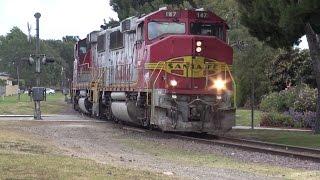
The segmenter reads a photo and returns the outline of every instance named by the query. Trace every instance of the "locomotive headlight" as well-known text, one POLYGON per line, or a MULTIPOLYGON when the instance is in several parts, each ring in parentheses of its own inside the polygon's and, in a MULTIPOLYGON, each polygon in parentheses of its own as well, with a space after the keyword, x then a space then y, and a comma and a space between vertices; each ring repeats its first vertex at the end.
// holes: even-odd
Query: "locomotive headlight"
POLYGON ((177 99, 177 95, 173 94, 172 95, 172 99, 177 99))
POLYGON ((198 47, 201 46, 202 46, 202 42, 201 41, 197 41, 196 44, 198 47))
POLYGON ((170 84, 172 87, 176 87, 178 83, 176 80, 170 80, 170 84))
POLYGON ((201 47, 197 47, 196 50, 196 52, 200 53, 202 50, 202 48, 201 47))
POLYGON ((225 90, 226 88, 226 81, 221 79, 218 79, 214 80, 214 82, 213 87, 217 89, 218 91, 221 90, 225 90))

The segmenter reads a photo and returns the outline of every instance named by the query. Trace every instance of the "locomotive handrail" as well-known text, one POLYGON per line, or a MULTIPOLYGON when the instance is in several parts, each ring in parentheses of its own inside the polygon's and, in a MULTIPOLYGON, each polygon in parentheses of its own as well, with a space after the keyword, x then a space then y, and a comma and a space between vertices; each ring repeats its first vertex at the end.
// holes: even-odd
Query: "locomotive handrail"
MULTIPOLYGON (((166 62, 161 61, 159 62, 158 62, 156 66, 150 76, 148 80, 147 87, 148 91, 149 89, 149 85, 150 81, 153 76, 154 72, 158 69, 156 68, 161 64, 165 64, 166 62)), ((151 93, 153 96, 154 91, 154 87, 156 83, 157 79, 158 81, 159 76, 164 68, 164 66, 162 66, 161 69, 160 68, 157 76, 156 79, 155 78, 152 88, 151 93)), ((154 103, 152 98, 151 105, 151 118, 153 118, 154 114, 154 103)), ((149 93, 147 93, 147 104, 149 107, 149 93)))
MULTIPOLYGON (((148 80, 147 87, 148 90, 149 88, 149 83, 155 71, 159 69, 157 69, 158 67, 161 63, 165 64, 167 62, 161 61, 159 61, 156 65, 151 74, 148 80)), ((158 70, 162 71, 163 70, 163 66, 161 69, 158 70)))
MULTIPOLYGON (((161 65, 161 63, 165 64, 165 62, 163 61, 159 61, 153 70, 148 80, 147 85, 147 90, 149 90, 149 85, 150 81, 153 76, 154 73, 157 69, 160 63, 161 65)), ((149 95, 147 92, 147 104, 149 107, 149 103, 148 105, 149 101, 149 95)), ((159 73, 163 70, 163 66, 159 71, 159 73)))
MULTIPOLYGON (((103 67, 104 68, 99 68, 99 74, 98 81, 99 83, 101 79, 104 78, 105 70, 107 70, 103 67)), ((104 80, 102 81, 103 83, 104 85, 104 80)))
POLYGON ((226 65, 226 67, 230 76, 231 79, 233 83, 234 89, 233 87, 234 91, 234 99, 233 97, 234 103, 234 108, 237 108, 236 101, 236 96, 237 98, 236 94, 237 90, 236 91, 237 88, 236 83, 231 73, 231 71, 228 65, 226 65))
MULTIPOLYGON (((159 71, 157 76, 153 83, 152 90, 151 92, 153 96, 154 93, 154 88, 157 81, 161 73, 164 68, 164 65, 159 71)), ((154 115, 155 108, 154 103, 154 98, 152 98, 151 103, 152 101, 151 108, 151 117, 155 116, 154 115)), ((165 62, 164 63, 165 65, 165 62)))
MULTIPOLYGON (((164 67, 164 65, 159 71, 157 76, 153 83, 152 90, 152 92, 158 79, 160 75, 160 74, 162 71, 164 67)), ((165 62, 164 63, 165 65, 165 62)))

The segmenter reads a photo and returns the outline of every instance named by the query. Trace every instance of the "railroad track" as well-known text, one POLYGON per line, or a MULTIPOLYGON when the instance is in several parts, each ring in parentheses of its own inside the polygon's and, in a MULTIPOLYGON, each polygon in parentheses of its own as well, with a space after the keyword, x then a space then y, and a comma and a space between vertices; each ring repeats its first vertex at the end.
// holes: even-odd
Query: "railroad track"
MULTIPOLYGON (((279 144, 252 140, 242 139, 222 136, 207 135, 203 136, 199 135, 192 134, 194 135, 184 135, 173 133, 166 133, 173 137, 186 140, 192 141, 196 141, 202 143, 221 146, 241 149, 249 151, 258 152, 276 155, 284 156, 298 159, 302 160, 306 160, 315 162, 320 163, 320 149, 307 148, 295 146, 279 144)), ((135 128, 124 126, 123 129, 128 130, 134 131, 142 133, 155 133, 164 134, 157 131, 153 131, 145 129, 139 128, 135 128)))
MULTIPOLYGON (((303 160, 307 160, 316 162, 320 163, 320 149, 307 148, 295 146, 272 143, 250 140, 220 136, 209 135, 201 136, 193 134, 194 135, 184 135, 173 133, 167 133, 176 138, 187 140, 196 141, 202 143, 221 146, 228 147, 236 148, 251 151, 265 153, 295 158, 303 160)), ((160 133, 160 132, 137 128, 127 127, 123 127, 123 129, 140 132, 141 133, 147 132, 156 133, 160 133)))
POLYGON ((316 162, 320 163, 320 149, 307 148, 295 146, 278 144, 259 141, 250 140, 235 138, 220 136, 213 136, 201 137, 201 138, 189 136, 172 134, 176 137, 187 140, 191 140, 208 144, 218 145, 226 147, 230 147, 247 150, 257 152, 265 153, 290 157, 299 159, 303 160, 307 160, 316 162))

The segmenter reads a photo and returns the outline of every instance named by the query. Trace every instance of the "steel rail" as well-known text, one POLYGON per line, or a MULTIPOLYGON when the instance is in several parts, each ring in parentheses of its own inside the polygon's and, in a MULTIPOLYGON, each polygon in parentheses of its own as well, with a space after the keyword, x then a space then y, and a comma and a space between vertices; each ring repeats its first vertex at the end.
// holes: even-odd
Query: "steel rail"
POLYGON ((316 154, 320 156, 320 149, 309 148, 305 147, 296 146, 281 144, 266 142, 254 140, 242 139, 230 137, 221 137, 223 136, 217 138, 220 140, 223 140, 237 142, 244 142, 250 144, 258 145, 267 146, 274 148, 277 148, 285 150, 300 152, 308 153, 312 154, 316 154))
POLYGON ((295 158, 303 160, 307 160, 316 162, 320 163, 320 150, 318 149, 306 148, 295 146, 284 145, 272 143, 263 142, 259 141, 254 141, 241 139, 226 137, 219 137, 218 135, 217 139, 200 138, 187 136, 183 135, 179 135, 173 134, 175 137, 187 140, 190 140, 199 142, 207 144, 218 145, 226 147, 231 147, 246 150, 257 152, 266 153, 275 155, 279 155, 289 157, 295 158))
MULTIPOLYGON (((204 137, 196 137, 188 135, 183 135, 171 132, 164 133, 159 131, 152 130, 136 126, 134 127, 124 124, 119 124, 123 130, 134 131, 140 133, 149 133, 161 135, 169 135, 176 138, 191 141, 195 141, 206 144, 213 145, 217 145, 225 147, 230 147, 250 151, 282 156, 289 157, 302 160, 306 160, 315 162, 320 163, 320 149, 307 148, 303 147, 279 144, 260 141, 251 140, 235 138, 223 136, 217 136, 209 134, 204 137)), ((108 122, 107 120, 103 122, 108 122)))

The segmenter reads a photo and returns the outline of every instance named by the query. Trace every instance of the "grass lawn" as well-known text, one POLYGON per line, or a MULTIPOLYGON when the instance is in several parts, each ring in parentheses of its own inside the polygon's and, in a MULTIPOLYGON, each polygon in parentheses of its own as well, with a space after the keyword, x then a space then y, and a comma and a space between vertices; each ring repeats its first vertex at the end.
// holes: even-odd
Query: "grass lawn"
MULTIPOLYGON (((236 112, 236 125, 239 126, 251 126, 251 110, 243 109, 237 109, 236 112)), ((259 126, 260 122, 260 120, 262 112, 258 110, 255 110, 254 113, 254 126, 259 126)))
MULTIPOLYGON (((20 100, 19 102, 17 96, 9 96, 4 98, 4 101, 1 97, 0 100, 0 114, 5 115, 17 114, 20 115, 33 115, 34 103, 35 102, 31 102, 29 96, 26 94, 21 94, 20 100)), ((64 101, 64 96, 60 93, 58 93, 54 95, 47 95, 47 101, 41 102, 41 108, 42 114, 53 114, 60 113, 67 105, 64 101)))
POLYGON ((298 146, 316 148, 320 148, 320 135, 316 135, 311 132, 300 132, 273 130, 245 130, 235 129, 237 130, 233 130, 226 134, 227 135, 239 138, 243 138, 250 139, 265 141, 274 143, 298 146))
POLYGON ((146 171, 129 169, 120 167, 116 167, 95 162, 96 161, 80 158, 60 155, 62 150, 58 149, 54 146, 42 140, 27 134, 8 129, 8 123, 4 122, 0 122, 0 179, 169 179, 169 177, 161 174, 146 171))

